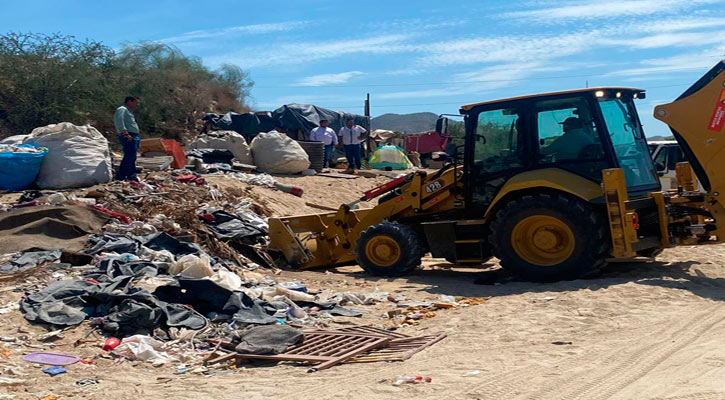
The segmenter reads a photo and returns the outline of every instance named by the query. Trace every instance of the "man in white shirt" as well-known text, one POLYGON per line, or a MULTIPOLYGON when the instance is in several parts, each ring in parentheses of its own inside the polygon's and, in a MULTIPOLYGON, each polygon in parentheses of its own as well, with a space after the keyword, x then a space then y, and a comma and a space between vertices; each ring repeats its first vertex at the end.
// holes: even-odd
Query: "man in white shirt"
POLYGON ((337 145, 338 141, 337 135, 335 134, 334 130, 328 127, 328 120, 320 120, 320 126, 311 130, 310 135, 310 140, 313 141, 323 142, 324 146, 324 162, 323 167, 328 167, 330 155, 331 155, 333 147, 337 145))
POLYGON ((344 127, 341 128, 339 132, 348 163, 347 173, 354 173, 356 169, 362 169, 361 158, 361 142, 367 137, 367 130, 360 126, 354 124, 354 119, 347 119, 344 127))

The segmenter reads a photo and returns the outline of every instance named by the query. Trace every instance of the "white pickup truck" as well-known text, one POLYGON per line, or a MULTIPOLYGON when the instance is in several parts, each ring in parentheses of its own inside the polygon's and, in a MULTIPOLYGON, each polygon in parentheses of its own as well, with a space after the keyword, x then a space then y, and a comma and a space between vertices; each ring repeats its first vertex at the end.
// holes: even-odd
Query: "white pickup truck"
MULTIPOLYGON (((674 140, 666 140, 662 141, 649 141, 648 143, 650 150, 662 187, 664 191, 677 189, 676 170, 676 164, 680 162, 686 162, 687 160, 678 143, 674 140)), ((698 181, 698 189, 700 185, 698 181)))

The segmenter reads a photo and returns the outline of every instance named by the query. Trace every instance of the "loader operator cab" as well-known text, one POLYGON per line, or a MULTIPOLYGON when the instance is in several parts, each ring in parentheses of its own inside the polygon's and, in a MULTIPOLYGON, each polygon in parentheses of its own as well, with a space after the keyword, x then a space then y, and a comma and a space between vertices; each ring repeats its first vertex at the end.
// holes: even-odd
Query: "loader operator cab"
POLYGON ((525 175, 528 182, 551 174, 552 169, 562 170, 599 185, 602 179, 602 170, 609 168, 622 168, 625 174, 628 192, 634 194, 659 190, 659 183, 634 104, 635 99, 644 97, 643 90, 623 88, 595 88, 506 99, 463 106, 460 111, 465 117, 466 137, 464 156, 464 178, 466 213, 471 217, 481 217, 496 198, 501 196, 501 189, 512 179, 525 175))

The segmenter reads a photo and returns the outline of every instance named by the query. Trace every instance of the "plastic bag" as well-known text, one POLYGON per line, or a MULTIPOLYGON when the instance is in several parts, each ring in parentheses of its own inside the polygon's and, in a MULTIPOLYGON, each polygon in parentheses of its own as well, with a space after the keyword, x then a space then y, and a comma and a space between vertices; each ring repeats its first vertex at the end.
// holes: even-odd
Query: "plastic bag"
POLYGON ((48 153, 41 164, 37 179, 38 186, 43 189, 80 188, 108 182, 112 179, 112 164, 107 139, 95 128, 89 125, 77 126, 68 122, 64 122, 34 129, 25 139, 24 143, 48 148, 48 153))
POLYGON ((164 343, 145 335, 135 335, 123 339, 120 345, 113 350, 114 353, 128 358, 134 360, 157 362, 169 362, 176 361, 176 358, 171 356, 162 350, 164 343))
POLYGON ((180 275, 186 277, 199 279, 212 276, 214 273, 210 265, 210 261, 208 257, 204 255, 200 257, 189 254, 180 258, 174 263, 168 271, 170 275, 180 275))
POLYGON ((285 134, 277 133, 261 133, 252 140, 251 149, 256 165, 262 172, 286 174, 294 174, 302 172, 310 167, 310 163, 308 155, 300 145, 285 134))

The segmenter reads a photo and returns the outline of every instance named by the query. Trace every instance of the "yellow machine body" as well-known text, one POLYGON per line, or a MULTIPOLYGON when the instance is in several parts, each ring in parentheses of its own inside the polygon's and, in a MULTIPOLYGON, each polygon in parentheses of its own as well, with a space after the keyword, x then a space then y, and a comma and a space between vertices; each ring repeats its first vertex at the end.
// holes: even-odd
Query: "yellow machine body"
MULTIPOLYGON (((390 197, 371 208, 354 210, 350 205, 343 205, 335 212, 269 219, 271 249, 281 252, 289 263, 301 269, 355 263, 355 242, 366 228, 388 221, 404 221, 408 218, 435 217, 430 220, 461 226, 486 226, 502 204, 534 192, 561 193, 572 196, 605 209, 611 243, 610 258, 628 259, 640 255, 646 250, 653 255, 658 250, 678 245, 720 243, 725 237, 725 222, 718 219, 725 217, 724 199, 725 193, 725 79, 725 62, 721 62, 676 101, 655 108, 655 117, 669 125, 690 161, 677 166, 678 191, 639 193, 630 198, 623 170, 619 168, 603 169, 601 185, 578 175, 559 168, 536 169, 514 174, 502 185, 488 206, 474 219, 462 218, 445 220, 448 216, 465 208, 463 167, 448 168, 436 174, 416 173, 390 197), (641 213, 646 213, 648 228, 646 235, 640 227, 641 213), (704 188, 697 188, 695 176, 702 182, 704 188)), ((476 242, 484 239, 458 240, 454 237, 440 237, 441 241, 476 242)), ((531 247, 518 241, 516 246, 523 253, 531 253, 531 247)), ((547 222, 544 217, 530 221, 529 225, 547 222)), ((546 241, 549 234, 540 234, 536 240, 546 241)), ((566 233, 568 228, 564 225, 559 231, 566 233)))

